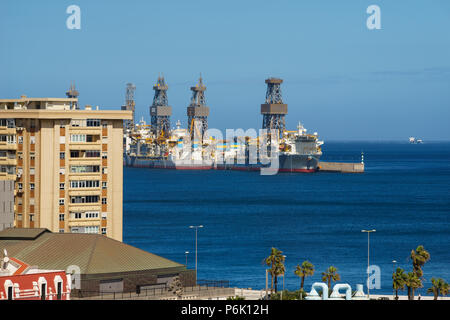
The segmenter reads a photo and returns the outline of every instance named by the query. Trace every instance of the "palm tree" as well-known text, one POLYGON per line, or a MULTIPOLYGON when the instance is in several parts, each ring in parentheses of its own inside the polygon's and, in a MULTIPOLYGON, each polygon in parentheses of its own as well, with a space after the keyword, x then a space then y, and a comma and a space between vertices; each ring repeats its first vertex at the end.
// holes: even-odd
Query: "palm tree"
POLYGON ((434 300, 437 300, 439 295, 441 295, 443 296, 448 294, 449 290, 449 285, 444 279, 440 278, 436 279, 437 278, 433 278, 431 279, 432 285, 432 287, 428 288, 427 292, 429 293, 433 293, 434 297, 434 300))
POLYGON ((395 299, 398 300, 398 290, 403 290, 405 286, 406 282, 406 278, 407 276, 402 268, 398 267, 392 277, 393 277, 393 289, 395 290, 396 294, 396 295, 395 299))
POLYGON ((410 257, 412 261, 413 267, 413 272, 418 276, 416 277, 421 278, 423 275, 422 267, 430 258, 430 254, 426 251, 422 245, 420 245, 415 249, 417 250, 412 250, 411 253, 410 257))
POLYGON ((331 281, 338 281, 340 280, 340 276, 337 272, 337 268, 333 267, 335 266, 331 266, 325 271, 327 272, 322 272, 322 281, 327 281, 329 292, 331 289, 331 281))
MULTIPOLYGON (((282 275, 284 276, 285 272, 285 267, 283 263, 282 262, 277 264, 274 273, 275 278, 274 283, 275 289, 275 293, 277 293, 278 278, 281 274, 282 275)), ((284 258, 283 256, 283 260, 284 262, 284 258)))
POLYGON ((269 272, 271 276, 271 292, 273 291, 274 285, 274 280, 275 278, 275 283, 277 283, 277 279, 280 274, 283 274, 284 270, 284 265, 283 263, 285 259, 283 255, 282 256, 282 251, 277 249, 277 248, 272 247, 271 252, 271 253, 268 257, 263 260, 263 264, 270 266, 269 272), (281 267, 282 265, 283 272, 281 272, 281 267))
POLYGON ((417 289, 423 287, 422 282, 419 278, 416 273, 412 272, 408 272, 408 273, 405 279, 405 284, 408 289, 408 300, 414 300, 414 293, 415 289, 417 289))
POLYGON ((295 275, 296 275, 301 278, 301 286, 300 290, 303 290, 304 285, 304 281, 307 276, 312 276, 314 273, 315 269, 314 265, 310 262, 308 261, 304 261, 301 266, 299 265, 296 266, 296 270, 294 271, 295 275))

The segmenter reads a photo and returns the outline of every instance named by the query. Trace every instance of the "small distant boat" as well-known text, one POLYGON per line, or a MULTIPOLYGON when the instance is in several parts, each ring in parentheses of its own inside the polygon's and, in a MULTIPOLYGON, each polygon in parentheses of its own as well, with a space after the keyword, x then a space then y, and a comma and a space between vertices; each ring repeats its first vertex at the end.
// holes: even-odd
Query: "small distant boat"
POLYGON ((423 143, 423 140, 421 139, 417 139, 414 137, 409 137, 409 142, 412 144, 419 144, 423 143))

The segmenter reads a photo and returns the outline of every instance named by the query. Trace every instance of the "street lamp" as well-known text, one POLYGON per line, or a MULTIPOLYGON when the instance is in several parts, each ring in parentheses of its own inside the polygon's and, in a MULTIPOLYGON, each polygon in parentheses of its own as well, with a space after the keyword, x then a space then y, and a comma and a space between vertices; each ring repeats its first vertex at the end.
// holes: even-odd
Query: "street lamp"
MULTIPOLYGON (((392 261, 393 265, 393 274, 392 279, 393 277, 393 281, 394 283, 395 269, 395 264, 398 262, 395 260, 392 261)), ((395 300, 395 293, 394 284, 393 287, 393 300, 395 300)))
POLYGON ((187 269, 188 261, 188 255, 190 252, 189 251, 185 251, 186 259, 186 267, 187 269))
POLYGON ((375 232, 377 231, 374 229, 370 230, 361 230, 361 232, 366 232, 368 236, 368 259, 367 276, 367 283, 368 295, 368 299, 370 299, 370 291, 369 280, 369 276, 370 258, 370 233, 375 232))
POLYGON ((189 228, 194 229, 195 229, 195 262, 196 278, 196 285, 197 283, 197 233, 199 228, 203 228, 203 225, 199 225, 197 226, 189 226, 189 228))

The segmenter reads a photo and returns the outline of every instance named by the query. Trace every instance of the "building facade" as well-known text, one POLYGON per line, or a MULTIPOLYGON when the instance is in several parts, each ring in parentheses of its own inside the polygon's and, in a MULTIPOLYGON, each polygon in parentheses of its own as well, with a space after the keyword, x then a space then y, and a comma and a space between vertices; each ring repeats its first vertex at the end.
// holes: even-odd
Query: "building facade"
MULTIPOLYGON (((0 231, 6 228, 13 227, 14 223, 14 181, 10 180, 0 180, 0 231)), ((4 155, 5 152, 0 151, 0 155, 4 155)), ((0 157, 0 159, 6 160, 5 157, 0 157)))
POLYGON ((71 290, 71 278, 70 274, 66 274, 64 270, 42 270, 32 267, 20 260, 11 257, 3 256, 0 272, 0 300, 70 300, 71 290))
POLYGON ((4 157, 0 157, 0 179, 15 181, 15 205, 14 226, 20 228, 46 228, 54 232, 91 233, 102 234, 122 242, 123 145, 123 121, 132 118, 131 111, 107 110, 94 110, 88 105, 83 111, 75 108, 78 103, 77 98, 29 98, 23 96, 19 99, 0 99, 0 151, 4 157))

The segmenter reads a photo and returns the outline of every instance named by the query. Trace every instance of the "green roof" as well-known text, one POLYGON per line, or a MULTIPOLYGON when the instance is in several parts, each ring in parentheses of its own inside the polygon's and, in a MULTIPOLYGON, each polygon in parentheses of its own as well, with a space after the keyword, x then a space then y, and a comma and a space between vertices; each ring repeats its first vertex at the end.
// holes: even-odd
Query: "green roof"
POLYGON ((5 248, 10 256, 41 269, 65 270, 72 265, 79 266, 81 274, 95 274, 129 272, 146 270, 169 269, 176 271, 185 270, 185 266, 170 260, 98 234, 52 233, 46 229, 17 229, 6 229, 0 233, 0 250, 5 248))

